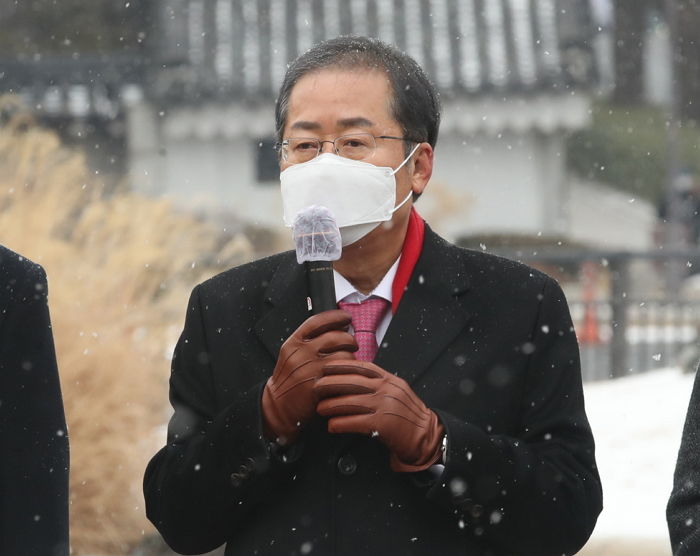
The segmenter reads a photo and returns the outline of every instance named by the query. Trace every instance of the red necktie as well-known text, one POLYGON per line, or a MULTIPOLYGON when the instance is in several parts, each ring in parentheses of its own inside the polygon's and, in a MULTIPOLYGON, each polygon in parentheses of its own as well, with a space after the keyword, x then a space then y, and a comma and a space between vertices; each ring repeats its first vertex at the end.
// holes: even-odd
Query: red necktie
POLYGON ((380 322, 389 306, 389 301, 378 297, 371 297, 360 303, 339 302, 339 307, 347 312, 351 315, 355 336, 359 349, 355 354, 356 359, 364 361, 373 361, 376 355, 378 348, 376 337, 377 328, 380 322))

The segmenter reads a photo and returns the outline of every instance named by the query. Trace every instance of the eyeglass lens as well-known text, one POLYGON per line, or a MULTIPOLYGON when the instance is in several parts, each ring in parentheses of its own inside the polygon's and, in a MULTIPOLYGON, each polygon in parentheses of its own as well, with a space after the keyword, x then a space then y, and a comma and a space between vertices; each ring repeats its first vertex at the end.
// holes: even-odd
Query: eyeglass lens
MULTIPOLYGON (((376 147, 376 143, 375 138, 370 134, 364 133, 345 135, 337 138, 333 141, 335 153, 342 157, 358 160, 369 158, 373 154, 376 147)), ((282 147, 283 151, 283 155, 288 162, 295 163, 305 162, 314 158, 321 152, 322 144, 331 141, 324 141, 314 138, 289 138, 282 147)))

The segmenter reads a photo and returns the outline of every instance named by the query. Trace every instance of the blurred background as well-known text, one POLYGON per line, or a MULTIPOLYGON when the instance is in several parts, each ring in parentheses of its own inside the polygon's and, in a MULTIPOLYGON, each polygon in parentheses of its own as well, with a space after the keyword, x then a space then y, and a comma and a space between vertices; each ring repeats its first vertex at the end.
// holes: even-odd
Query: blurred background
POLYGON ((50 302, 71 442, 71 530, 74 555, 168 555, 144 515, 140 483, 146 462, 165 440, 169 360, 183 321, 188 292, 197 282, 234 265, 292 246, 289 232, 282 227, 273 115, 274 98, 288 62, 316 42, 341 34, 371 35, 397 45, 423 65, 441 92, 443 115, 433 180, 416 208, 435 230, 458 244, 520 260, 556 276, 567 293, 581 348, 588 411, 596 439, 606 507, 583 555, 670 555, 664 512, 693 376, 700 353, 700 127, 700 3, 693 0, 217 0, 0 0, 0 243, 44 265, 49 275, 50 302))

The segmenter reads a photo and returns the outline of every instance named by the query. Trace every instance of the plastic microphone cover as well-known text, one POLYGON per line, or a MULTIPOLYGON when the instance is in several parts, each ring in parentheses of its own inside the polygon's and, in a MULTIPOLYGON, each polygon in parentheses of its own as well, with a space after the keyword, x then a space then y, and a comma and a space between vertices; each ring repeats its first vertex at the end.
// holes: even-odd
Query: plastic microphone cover
POLYGON ((298 212, 293 225, 293 234, 298 264, 310 261, 332 261, 337 260, 341 257, 342 249, 341 235, 334 216, 328 208, 318 205, 312 205, 298 212))

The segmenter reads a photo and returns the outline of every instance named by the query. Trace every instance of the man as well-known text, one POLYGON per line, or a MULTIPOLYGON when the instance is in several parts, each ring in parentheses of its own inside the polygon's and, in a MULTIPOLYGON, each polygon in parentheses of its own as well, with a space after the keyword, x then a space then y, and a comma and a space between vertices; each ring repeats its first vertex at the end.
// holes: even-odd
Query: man
POLYGON ((696 375, 684 426, 674 475, 673 486, 666 510, 667 520, 673 554, 677 556, 690 556, 698 554, 700 550, 700 469, 698 463, 698 453, 700 453, 700 438, 698 433, 700 425, 700 375, 696 371, 696 375))
POLYGON ((0 443, 2 450, 0 461, 0 554, 10 556, 67 556, 69 552, 68 535, 68 476, 69 454, 67 433, 48 308, 46 275, 41 267, 0 245, 0 443))
POLYGON ((144 484, 148 516, 173 548, 184 553, 204 552, 227 542, 226 554, 528 554, 573 554, 589 537, 601 508, 601 490, 594 459, 594 445, 584 409, 577 345, 564 297, 554 280, 516 263, 452 246, 430 230, 411 206, 431 177, 439 120, 438 96, 414 60, 377 40, 348 37, 322 42, 298 58, 288 70, 275 107, 286 223, 308 202, 329 206, 339 223, 343 246, 341 259, 335 262, 337 298, 342 308, 309 317, 305 271, 290 251, 225 272, 194 289, 173 364, 169 394, 175 411, 169 426, 168 443, 149 463, 144 484))

